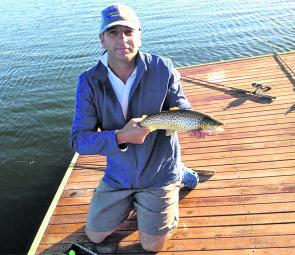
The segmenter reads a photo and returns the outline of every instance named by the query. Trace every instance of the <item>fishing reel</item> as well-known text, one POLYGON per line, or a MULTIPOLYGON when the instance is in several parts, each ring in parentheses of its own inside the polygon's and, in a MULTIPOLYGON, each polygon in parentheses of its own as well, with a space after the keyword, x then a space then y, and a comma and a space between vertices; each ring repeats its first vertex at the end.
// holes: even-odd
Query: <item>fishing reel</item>
POLYGON ((255 88, 255 91, 251 92, 252 95, 262 98, 269 99, 269 100, 276 99, 276 97, 265 94, 266 93, 262 93, 259 91, 266 92, 272 89, 271 86, 266 86, 262 84, 254 82, 250 85, 255 88))
POLYGON ((272 89, 271 86, 265 86, 262 84, 260 84, 255 82, 251 84, 253 88, 254 87, 256 88, 254 93, 255 93, 259 90, 264 91, 262 92, 266 92, 272 89))

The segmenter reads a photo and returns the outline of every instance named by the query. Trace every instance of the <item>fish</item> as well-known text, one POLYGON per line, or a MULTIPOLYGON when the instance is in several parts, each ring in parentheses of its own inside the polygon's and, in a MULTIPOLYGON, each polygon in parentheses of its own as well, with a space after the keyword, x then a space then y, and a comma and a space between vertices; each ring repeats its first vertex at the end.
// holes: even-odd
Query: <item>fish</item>
POLYGON ((166 136, 170 136, 176 131, 180 132, 184 132, 192 130, 207 130, 221 132, 225 130, 221 127, 225 125, 223 122, 205 113, 193 110, 186 110, 177 108, 173 108, 166 111, 162 111, 158 113, 151 115, 146 115, 142 116, 143 120, 139 122, 139 126, 146 127, 150 129, 150 131, 159 130, 166 130, 166 136))

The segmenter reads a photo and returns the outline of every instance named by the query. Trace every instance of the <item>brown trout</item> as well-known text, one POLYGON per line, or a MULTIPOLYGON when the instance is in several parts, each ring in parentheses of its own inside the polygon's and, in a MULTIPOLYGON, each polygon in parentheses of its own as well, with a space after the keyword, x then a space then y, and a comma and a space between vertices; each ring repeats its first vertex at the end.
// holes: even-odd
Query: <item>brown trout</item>
POLYGON ((151 131, 155 130, 160 129, 166 130, 166 135, 168 136, 175 132, 175 131, 182 132, 193 130, 204 130, 219 131, 223 131, 223 127, 224 123, 209 115, 204 113, 192 110, 185 110, 178 109, 174 110, 164 111, 148 116, 143 116, 144 119, 138 124, 141 126, 146 127, 150 129, 151 131))

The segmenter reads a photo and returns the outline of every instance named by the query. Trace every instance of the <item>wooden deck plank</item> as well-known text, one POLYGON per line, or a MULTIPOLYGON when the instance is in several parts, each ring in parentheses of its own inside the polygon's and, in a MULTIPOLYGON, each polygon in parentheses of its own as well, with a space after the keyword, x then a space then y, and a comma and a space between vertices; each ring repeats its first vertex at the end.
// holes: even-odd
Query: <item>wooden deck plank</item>
MULTIPOLYGON (((178 239, 182 239, 186 238, 193 239, 197 237, 198 239, 211 238, 225 238, 252 237, 256 236, 257 237, 266 235, 267 236, 295 235, 295 223, 290 223, 288 228, 285 228, 285 224, 259 225, 233 226, 194 227, 181 226, 172 234, 171 239, 173 240, 178 239)), ((54 244, 66 239, 68 243, 89 242, 86 236, 82 234, 84 232, 79 232, 72 235, 68 239, 68 233, 56 234, 51 233, 45 235, 44 239, 44 243, 49 244, 54 244)), ((108 238, 107 242, 117 242, 118 240, 125 241, 139 241, 139 232, 137 231, 127 230, 129 231, 118 231, 113 235, 108 238)))
MULTIPOLYGON (((245 205, 262 204, 266 203, 265 200, 269 203, 282 203, 282 202, 286 203, 295 201, 294 197, 294 193, 281 193, 250 195, 244 195, 228 196, 210 197, 208 191, 208 197, 192 197, 188 199, 182 199, 181 202, 180 208, 186 208, 197 207, 206 205, 207 207, 211 206, 212 207, 220 206, 241 205, 245 205)), ((73 200, 72 198, 66 199, 62 199, 60 206, 86 205, 88 205, 91 199, 87 197, 80 197, 73 200)), ((59 215, 51 217, 51 222, 58 218, 59 215)), ((219 212, 222 214, 222 211, 219 212)))
MULTIPOLYGON (((232 173, 232 172, 221 174, 221 172, 218 176, 218 179, 249 178, 264 177, 279 176, 284 175, 282 176, 291 175, 295 175, 294 173, 294 169, 293 167, 289 168, 283 167, 285 168, 268 169, 267 171, 263 170, 254 170, 248 171, 246 170, 242 172, 236 173, 238 172, 232 173)), ((83 176, 70 179, 71 182, 72 180, 72 183, 77 183, 94 182, 98 180, 96 179, 102 176, 98 175, 83 175, 83 176)), ((212 177, 209 179, 213 180, 217 180, 217 177, 212 177)), ((69 195, 65 196, 65 194, 69 194, 65 192, 64 193, 63 197, 69 197, 69 195)), ((75 194, 71 194, 71 197, 75 196, 78 194, 76 192, 75 194)), ((85 194, 90 196, 89 192, 85 194)), ((85 189, 79 189, 82 191, 85 189)), ((92 189, 91 192, 93 192, 92 189)), ((200 192, 199 189, 198 192, 200 192)))
MULTIPOLYGON (((294 193, 295 189, 294 185, 291 183, 286 183, 278 182, 280 183, 264 185, 248 186, 228 188, 223 187, 221 191, 219 187, 209 188, 211 189, 200 187, 196 190, 190 191, 187 195, 187 191, 181 191, 180 195, 185 194, 186 197, 207 197, 210 193, 210 197, 217 196, 232 196, 244 194, 261 194, 284 193, 294 193)), ((63 198, 79 197, 83 197, 92 196, 94 189, 81 189, 77 190, 70 190, 64 193, 63 198)), ((233 177, 230 174, 229 177, 233 177)), ((199 186, 203 186, 200 183, 199 186)), ((279 172, 280 170, 276 171, 279 172)))
MULTIPOLYGON (((285 212, 287 213, 294 210, 295 201, 288 201, 286 202, 273 202, 266 204, 267 203, 247 204, 242 204, 219 205, 218 207, 214 205, 201 206, 189 207, 181 207, 180 217, 203 216, 220 216, 242 214, 247 214, 270 213, 285 212)), ((57 207, 55 214, 57 215, 68 214, 86 214, 88 209, 88 204, 86 205, 63 206, 57 207)), ((68 224, 50 225, 48 229, 47 233, 61 233, 60 228, 65 226, 70 227, 76 224, 68 224)))
MULTIPOLYGON (((231 175, 230 178, 218 179, 211 178, 213 180, 202 183, 198 189, 204 188, 208 189, 217 188, 221 189, 228 187, 238 187, 241 185, 246 186, 250 186, 267 185, 276 184, 280 185, 284 183, 294 183, 295 177, 294 175, 269 176, 265 176, 252 178, 233 178, 237 176, 235 175, 236 176, 231 175)), ((93 189, 97 186, 97 182, 95 181, 88 181, 90 182, 78 183, 72 183, 67 186, 72 190, 78 189, 93 189)), ((63 196, 60 200, 62 204, 64 200, 64 197, 63 196)), ((189 162, 190 163, 188 165, 192 166, 195 165, 189 162)), ((75 201, 75 198, 72 197, 72 200, 75 201)), ((244 167, 248 167, 246 163, 244 167)), ((198 161, 198 165, 200 165, 199 163, 198 161)), ((207 166, 206 164, 205 167, 207 166)))
MULTIPOLYGON (((295 244, 295 235, 277 235, 274 241, 274 236, 261 236, 241 237, 237 238, 233 237, 219 238, 196 238, 190 239, 186 238, 185 241, 182 239, 168 240, 163 250, 174 252, 180 252, 180 254, 185 251, 211 251, 211 254, 216 254, 215 252, 219 250, 224 250, 225 255, 227 250, 234 250, 236 251, 242 249, 250 249, 289 248, 294 248, 295 244)), ((121 254, 136 253, 143 254, 142 248, 139 246, 137 239, 133 241, 120 241, 119 246, 116 241, 113 243, 105 242, 103 247, 96 246, 96 248, 100 254, 121 254)), ((68 247, 69 243, 63 243, 59 246, 55 246, 52 248, 51 244, 47 245, 43 244, 39 247, 40 251, 47 248, 51 248, 52 252, 57 252, 68 247)), ((91 244, 84 243, 85 246, 91 246, 91 244)))
MULTIPOLYGON (((199 184, 197 188, 191 191, 184 190, 180 191, 180 213, 179 226, 165 246, 159 254, 238 255, 295 254, 295 78, 282 64, 279 59, 273 56, 244 59, 184 68, 180 68, 184 90, 194 108, 212 115, 225 122, 225 133, 198 140, 183 134, 179 133, 183 162, 188 166, 198 168, 214 168, 217 173, 209 179, 199 184), (268 93, 278 98, 271 102, 234 92, 226 86, 229 86, 251 90, 251 82, 257 82, 273 87, 268 93)), ((80 243, 102 254, 149 254, 140 247, 135 214, 117 229, 104 243, 96 247, 85 236, 84 229, 89 203, 95 188, 102 177, 106 162, 104 157, 93 155, 91 156, 79 156, 58 200, 45 229, 39 236, 40 242, 28 254, 57 254, 66 249, 70 243, 80 243)), ((291 66, 295 67, 295 52, 286 54, 281 57, 291 66)))
MULTIPOLYGON (((291 223, 295 223, 295 212, 285 212, 281 213, 267 213, 255 214, 233 215, 227 216, 229 215, 200 216, 180 217, 179 222, 180 227, 183 223, 187 227, 201 227, 224 226, 233 226, 240 225, 240 226, 256 224, 264 224, 291 223)), ((52 225, 66 224, 81 223, 85 222, 87 214, 78 213, 80 214, 60 215, 52 216, 50 223, 52 225)), ((137 230, 137 224, 136 220, 129 220, 122 224, 118 229, 123 230, 127 228, 130 230, 137 230)), ((229 201, 233 201, 242 204, 242 198, 238 197, 232 198, 228 197, 226 202, 229 201)), ((218 201, 218 205, 222 203, 218 201)), ((45 242, 44 238, 41 242, 45 242)), ((193 208, 194 204, 191 205, 193 208)), ((287 224, 285 227, 288 228, 287 224)))

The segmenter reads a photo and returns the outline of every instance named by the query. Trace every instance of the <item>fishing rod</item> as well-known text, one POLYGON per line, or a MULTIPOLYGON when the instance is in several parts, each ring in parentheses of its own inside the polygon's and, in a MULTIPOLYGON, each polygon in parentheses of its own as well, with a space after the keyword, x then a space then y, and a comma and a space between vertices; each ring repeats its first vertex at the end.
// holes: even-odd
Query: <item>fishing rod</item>
POLYGON ((251 82, 251 86, 255 88, 254 91, 252 91, 235 87, 223 85, 223 87, 239 92, 248 95, 255 96, 261 98, 267 99, 272 101, 272 100, 277 98, 274 96, 269 95, 265 93, 262 93, 262 92, 266 92, 272 89, 271 86, 264 85, 260 83, 253 82, 252 84, 251 82), (263 91, 261 92, 259 91, 263 91))
POLYGON ((275 46, 270 44, 267 42, 262 38, 257 38, 258 40, 262 42, 271 49, 272 49, 272 52, 273 50, 275 56, 277 56, 280 60, 287 68, 292 74, 294 77, 295 75, 295 73, 294 72, 288 64, 282 59, 280 55, 274 48, 275 46))
MULTIPOLYGON (((222 85, 223 87, 239 92, 244 94, 262 98, 270 100, 272 100, 277 98, 274 96, 269 95, 264 92, 266 92, 272 89, 271 88, 270 86, 265 86, 265 85, 254 82, 250 85, 256 89, 253 91, 248 90, 230 86, 222 85)), ((295 76, 295 74, 291 67, 282 59, 280 55, 274 48, 275 46, 272 45, 267 42, 262 38, 256 38, 256 39, 264 44, 270 48, 271 48, 274 53, 274 55, 278 57, 279 59, 285 66, 290 72, 293 75, 291 76, 295 76)))
POLYGON ((57 166, 66 168, 76 166, 81 169, 87 169, 96 170, 100 168, 101 168, 94 164, 90 163, 91 164, 85 163, 80 164, 82 163, 71 162, 67 163, 61 162, 40 161, 30 160, 6 160, 0 159, 0 166, 9 165, 13 165, 18 164, 22 165, 35 166, 57 166))
MULTIPOLYGON (((210 84, 210 86, 215 87, 221 87, 227 89, 227 90, 236 92, 244 94, 249 96, 253 96, 271 101, 277 97, 273 96, 272 96, 265 93, 266 92, 270 90, 271 90, 271 86, 264 85, 260 83, 256 83, 256 82, 251 83, 251 86, 255 88, 254 91, 249 90, 231 86, 226 85, 212 82, 206 81, 206 84, 210 84)), ((183 80, 186 80, 186 78, 182 77, 183 80)))
POLYGON ((0 159, 0 165, 13 164, 18 164, 35 165, 40 165, 57 166, 65 167, 69 165, 70 165, 70 161, 67 165, 67 163, 59 162, 40 161, 30 160, 6 160, 0 159))
MULTIPOLYGON (((253 91, 251 91, 234 87, 227 86, 223 86, 233 90, 244 93, 248 95, 252 95, 254 96, 263 98, 271 100, 276 98, 275 96, 271 96, 265 93, 262 93, 258 91, 266 92, 272 89, 271 88, 270 86, 264 86, 263 84, 259 84, 259 83, 254 82, 250 85, 256 89, 253 91)), ((271 48, 274 53, 280 60, 289 70, 292 74, 293 75, 295 76, 295 74, 294 72, 289 66, 281 57, 278 52, 274 49, 272 45, 271 45, 262 38, 257 38, 257 40, 262 42, 267 46, 271 48)))

